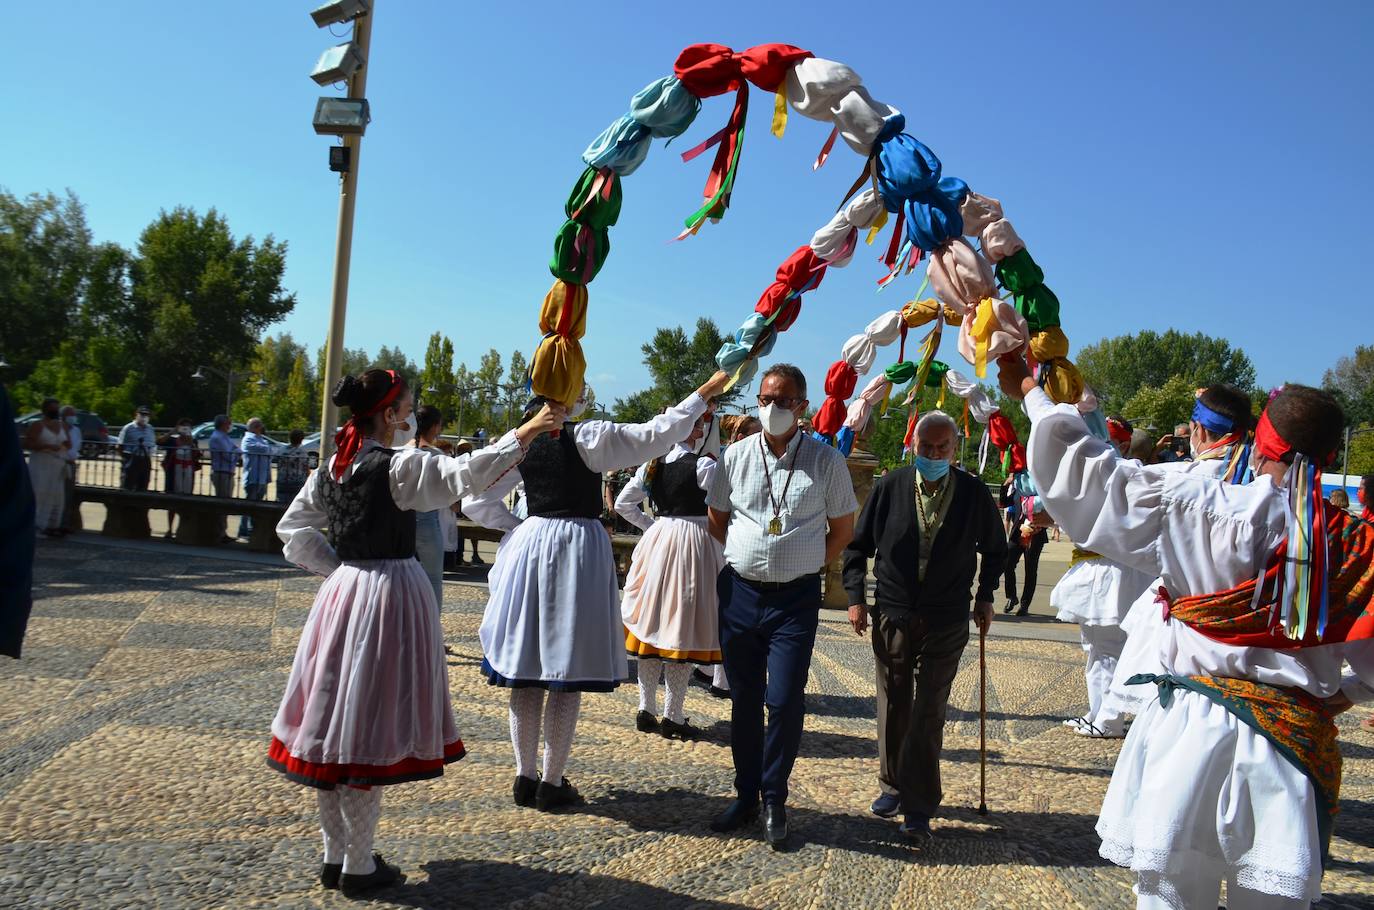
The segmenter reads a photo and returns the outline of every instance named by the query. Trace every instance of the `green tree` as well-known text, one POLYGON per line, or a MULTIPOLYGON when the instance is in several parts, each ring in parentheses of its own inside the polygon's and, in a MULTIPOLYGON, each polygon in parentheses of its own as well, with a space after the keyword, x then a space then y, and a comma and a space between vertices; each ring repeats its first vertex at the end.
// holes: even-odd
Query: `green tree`
POLYGON ((518 422, 529 396, 526 390, 527 362, 522 352, 516 349, 511 355, 505 383, 501 387, 503 399, 501 405, 504 416, 504 428, 510 428, 518 422))
POLYGON ((390 369, 400 373, 413 387, 420 375, 420 371, 416 363, 412 360, 398 347, 393 348, 383 345, 369 365, 371 368, 390 369))
POLYGON ((303 350, 297 353, 286 386, 285 402, 287 411, 287 421, 281 426, 285 429, 304 429, 317 426, 321 399, 317 382, 310 371, 309 363, 303 350))
POLYGON ((1136 427, 1149 432, 1156 437, 1171 432, 1176 425, 1188 422, 1193 410, 1197 385, 1193 379, 1177 375, 1169 378, 1159 386, 1141 388, 1121 409, 1122 415, 1136 427))
POLYGON ((457 394, 452 380, 454 351, 451 339, 439 332, 434 332, 430 337, 424 358, 424 365, 420 372, 417 387, 417 394, 424 403, 440 408, 446 425, 455 422, 457 394))
POLYGON ((481 357, 478 369, 472 374, 471 385, 473 389, 473 408, 476 419, 474 426, 485 428, 489 437, 495 437, 497 428, 504 425, 502 380, 505 372, 501 355, 494 347, 481 357))
POLYGON ((1331 392, 1340 400, 1345 412, 1347 423, 1352 426, 1374 423, 1374 345, 1359 345, 1352 355, 1340 358, 1334 366, 1324 373, 1322 387, 1331 392))
POLYGON ((1148 331, 1108 338, 1079 350, 1074 360, 1108 411, 1120 411, 1139 392, 1148 388, 1158 389, 1174 376, 1193 388, 1220 382, 1232 383, 1242 389, 1252 389, 1256 380, 1254 366, 1247 355, 1224 339, 1199 333, 1187 334, 1171 329, 1163 333, 1148 331))
POLYGON ((287 246, 269 236, 259 243, 250 236, 236 240, 224 218, 212 209, 203 216, 188 208, 179 207, 170 212, 164 211, 143 231, 131 269, 131 309, 137 337, 135 350, 144 367, 142 391, 163 405, 161 418, 215 413, 220 390, 187 381, 200 364, 228 371, 252 359, 261 331, 293 310, 296 297, 281 288, 287 246))
POLYGON ((477 400, 473 387, 475 383, 473 374, 463 362, 453 372, 452 380, 455 414, 454 432, 460 435, 472 435, 478 425, 481 415, 477 413, 477 400))
POLYGON ((241 422, 255 416, 262 418, 270 429, 281 431, 313 425, 319 398, 315 381, 309 370, 305 347, 294 340, 289 332, 261 340, 254 354, 243 371, 249 374, 237 391, 233 406, 233 418, 241 422))
MULTIPOLYGON (((617 420, 631 422, 648 420, 664 408, 677 404, 709 378, 717 369, 715 357, 725 339, 712 319, 699 317, 690 339, 681 326, 660 328, 655 333, 651 341, 641 346, 643 361, 649 372, 653 384, 650 388, 615 401, 612 410, 617 420)), ((733 402, 739 394, 735 391, 721 399, 723 403, 733 402)))

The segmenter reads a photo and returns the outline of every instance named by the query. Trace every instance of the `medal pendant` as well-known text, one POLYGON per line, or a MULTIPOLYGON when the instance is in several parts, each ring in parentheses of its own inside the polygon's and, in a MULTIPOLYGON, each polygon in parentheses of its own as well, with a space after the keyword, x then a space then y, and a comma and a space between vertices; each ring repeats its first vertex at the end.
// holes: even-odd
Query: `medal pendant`
POLYGON ((768 528, 768 534, 775 536, 780 536, 782 532, 782 524, 779 517, 773 517, 769 523, 768 528))

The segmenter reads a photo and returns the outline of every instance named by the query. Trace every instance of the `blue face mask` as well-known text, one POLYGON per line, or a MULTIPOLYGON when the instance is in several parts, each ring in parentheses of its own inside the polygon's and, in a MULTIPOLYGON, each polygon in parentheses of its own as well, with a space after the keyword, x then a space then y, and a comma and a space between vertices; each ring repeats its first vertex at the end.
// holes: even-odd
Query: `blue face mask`
POLYGON ((928 482, 938 481, 947 475, 950 468, 950 461, 932 459, 918 454, 915 459, 915 466, 921 477, 928 482))

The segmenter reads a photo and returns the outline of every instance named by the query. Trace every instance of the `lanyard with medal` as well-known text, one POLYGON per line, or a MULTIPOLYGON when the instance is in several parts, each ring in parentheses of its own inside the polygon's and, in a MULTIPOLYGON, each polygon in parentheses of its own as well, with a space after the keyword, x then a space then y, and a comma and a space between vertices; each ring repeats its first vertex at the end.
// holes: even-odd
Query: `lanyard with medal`
MULTIPOLYGON (((773 516, 768 524, 767 533, 772 536, 780 536, 782 532, 781 512, 786 503, 787 494, 790 487, 791 480, 795 473, 795 465, 801 446, 804 434, 798 431, 799 436, 797 448, 793 453, 792 465, 789 469, 787 480, 782 491, 781 502, 774 499, 772 486, 767 464, 768 451, 763 441, 763 434, 759 433, 761 451, 763 455, 763 465, 769 502, 773 509, 773 516)), ((778 464, 782 463, 779 457, 778 464)))

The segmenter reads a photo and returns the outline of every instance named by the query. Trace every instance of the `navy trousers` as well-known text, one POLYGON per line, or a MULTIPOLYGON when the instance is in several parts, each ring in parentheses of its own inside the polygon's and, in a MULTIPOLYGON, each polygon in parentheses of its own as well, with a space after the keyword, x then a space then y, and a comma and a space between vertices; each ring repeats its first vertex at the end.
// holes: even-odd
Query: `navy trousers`
POLYGON ((732 700, 731 743, 737 794, 743 801, 785 805, 789 779, 799 748, 805 714, 804 693, 817 630, 821 593, 820 576, 806 576, 784 587, 769 589, 757 588, 727 567, 718 578, 720 642, 732 700), (765 703, 768 710, 766 728, 763 715, 765 703))

